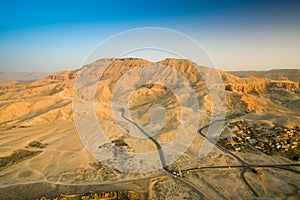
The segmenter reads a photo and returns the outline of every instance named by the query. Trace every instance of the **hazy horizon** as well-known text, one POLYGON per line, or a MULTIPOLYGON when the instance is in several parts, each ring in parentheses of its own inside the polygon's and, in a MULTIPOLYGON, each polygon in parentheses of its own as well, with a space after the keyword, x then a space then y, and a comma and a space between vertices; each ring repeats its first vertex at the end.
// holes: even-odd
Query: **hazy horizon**
POLYGON ((130 29, 144 27, 161 27, 176 30, 191 37, 204 47, 218 68, 226 71, 284 69, 296 69, 300 68, 300 17, 299 11, 300 2, 291 0, 287 1, 249 1, 238 1, 234 0, 224 1, 217 0, 209 1, 154 1, 150 3, 135 1, 128 1, 124 2, 74 1, 70 4, 66 2, 54 1, 41 3, 37 1, 14 1, 2 3, 0 15, 0 71, 23 72, 53 72, 67 70, 78 69, 92 50, 100 43, 111 36, 130 29))
MULTIPOLYGON (((230 72, 233 71, 262 71, 279 70, 287 70, 300 69, 300 67, 289 67, 291 68, 285 67, 287 68, 281 67, 283 68, 277 67, 273 67, 275 68, 269 67, 260 67, 256 68, 242 69, 237 68, 229 69, 223 69, 219 67, 221 66, 217 66, 217 69, 230 72)), ((32 69, 30 68, 24 68, 25 70, 23 71, 0 71, 0 73, 54 73, 62 71, 75 70, 77 70, 84 66, 79 66, 75 68, 62 68, 55 71, 28 71, 28 69, 32 69), (27 71, 25 71, 26 69, 27 71)), ((151 60, 139 57, 129 57, 132 58, 139 58, 147 60, 151 62, 158 62, 162 60, 152 60, 151 60)), ((101 58, 98 60, 103 59, 107 59, 105 58, 101 58)), ((164 58, 166 59, 170 58, 168 57, 164 58)), ((90 64, 92 64, 91 62, 90 64)))

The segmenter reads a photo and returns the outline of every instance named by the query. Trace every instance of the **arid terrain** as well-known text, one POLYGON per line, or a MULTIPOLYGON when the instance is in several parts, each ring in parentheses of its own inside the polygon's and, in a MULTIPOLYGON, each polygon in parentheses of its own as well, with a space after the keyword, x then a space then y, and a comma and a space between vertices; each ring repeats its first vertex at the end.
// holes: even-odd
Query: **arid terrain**
POLYGON ((48 76, 52 73, 48 72, 0 72, 0 82, 17 81, 32 81, 47 77, 48 76))
POLYGON ((145 59, 130 58, 120 59, 101 59, 78 70, 58 72, 34 81, 17 80, 0 83, 0 199, 171 199, 252 199, 258 197, 274 199, 300 199, 300 127, 300 70, 273 70, 261 72, 226 72, 200 66, 196 69, 195 64, 188 60, 180 59, 166 59, 153 64, 145 59), (181 94, 177 95, 170 88, 158 83, 144 84, 133 91, 128 102, 123 101, 123 93, 131 88, 131 82, 139 83, 152 74, 145 70, 140 72, 144 76, 136 76, 132 70, 148 64, 163 77, 169 77, 169 71, 157 66, 168 66, 180 73, 189 84, 196 97, 198 114, 196 131, 189 132, 190 124, 185 124, 187 130, 183 133, 178 132, 182 118, 180 109, 189 111, 189 105, 182 105, 177 98, 190 99, 189 95, 181 94), (214 126, 219 121, 211 121, 214 109, 221 110, 222 105, 213 105, 214 99, 208 89, 213 86, 202 75, 218 73, 224 84, 216 86, 225 92, 224 105, 226 109, 220 136, 211 137, 208 133, 209 127, 214 126), (90 120, 90 110, 86 110, 80 103, 91 102, 90 96, 94 97, 92 107, 99 125, 109 141, 89 140, 85 138, 97 133, 93 128, 93 124, 90 120), (172 153, 158 150, 165 147, 178 136, 183 143, 175 147, 182 153, 173 163, 163 165, 174 157, 172 153), (111 106, 114 98, 118 99, 117 104, 128 105, 128 109, 125 113, 121 108, 114 112, 111 106), (138 154, 154 152, 153 157, 149 157, 149 162, 138 162, 138 154), (203 157, 199 157, 199 149, 204 144, 211 145, 211 151, 203 157), (78 76, 90 75, 89 81, 76 88, 78 76), (118 82, 124 74, 131 74, 126 84, 118 86, 118 82), (155 134, 145 137, 138 137, 148 130, 155 130, 155 134), (74 118, 79 116, 86 120, 79 125, 74 118), (105 157, 101 162, 91 152, 105 157), (160 165, 160 169, 145 171, 146 167, 153 168, 160 165), (185 138, 192 138, 190 145, 185 143, 185 138), (86 135, 78 134, 78 130, 86 130, 86 135), (160 128, 161 115, 166 119, 160 128), (74 96, 79 103, 74 109, 74 96), (99 69, 107 67, 101 76, 99 69), (121 92, 113 93, 119 86, 121 92), (94 94, 92 88, 95 84, 94 94))

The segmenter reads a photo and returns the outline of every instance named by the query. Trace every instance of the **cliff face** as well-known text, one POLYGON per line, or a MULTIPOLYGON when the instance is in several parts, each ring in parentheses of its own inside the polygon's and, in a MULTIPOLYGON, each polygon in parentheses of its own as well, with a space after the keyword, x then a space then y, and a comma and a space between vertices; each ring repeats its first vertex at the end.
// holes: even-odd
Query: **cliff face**
POLYGON ((58 81, 67 81, 75 79, 77 74, 76 73, 75 71, 65 71, 61 72, 55 73, 49 76, 48 75, 48 79, 58 81))
POLYGON ((247 82, 243 83, 237 83, 227 84, 225 85, 225 89, 228 91, 234 91, 238 92, 249 93, 254 92, 261 93, 269 91, 276 90, 284 89, 290 91, 294 91, 300 88, 300 84, 297 82, 288 81, 272 80, 266 80, 262 79, 262 80, 258 82, 249 80, 247 82))
POLYGON ((261 111, 283 111, 292 110, 293 106, 291 106, 292 102, 299 101, 300 97, 300 83, 291 81, 286 78, 270 79, 254 77, 242 78, 237 77, 229 78, 233 75, 226 76, 225 74, 226 78, 223 78, 227 97, 227 109, 230 111, 240 111, 244 112, 261 111))

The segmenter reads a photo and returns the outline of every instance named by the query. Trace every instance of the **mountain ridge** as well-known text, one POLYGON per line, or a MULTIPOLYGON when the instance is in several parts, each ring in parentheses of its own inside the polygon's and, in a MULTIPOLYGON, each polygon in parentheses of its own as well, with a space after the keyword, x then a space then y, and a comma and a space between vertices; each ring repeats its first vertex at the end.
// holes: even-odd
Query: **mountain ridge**
MULTIPOLYGON (((178 170, 190 168, 196 169, 200 166, 234 166, 239 164, 238 160, 223 152, 218 148, 213 148, 207 156, 199 159, 199 149, 206 140, 197 133, 210 126, 212 115, 212 105, 215 97, 208 90, 215 87, 223 89, 225 98, 214 109, 219 111, 226 104, 226 121, 220 135, 234 152, 250 163, 285 163, 291 161, 285 157, 286 150, 297 153, 299 147, 294 145, 296 140, 289 141, 292 145, 282 143, 282 149, 277 149, 279 153, 271 157, 261 152, 270 146, 266 137, 261 145, 259 136, 254 136, 263 130, 271 136, 276 134, 268 130, 286 130, 281 137, 286 137, 300 125, 300 92, 299 83, 283 78, 272 79, 256 77, 241 78, 230 73, 196 65, 189 60, 169 59, 154 63, 141 59, 102 59, 76 70, 58 72, 34 81, 21 82, 15 81, 0 83, 0 139, 1 143, 0 160, 0 183, 2 187, 13 185, 27 194, 26 188, 28 182, 48 182, 60 184, 95 184, 128 181, 150 177, 161 184, 159 176, 176 187, 172 192, 186 190, 185 194, 191 195, 189 187, 183 186, 174 178, 168 177, 163 169, 138 173, 129 173, 130 169, 146 169, 160 163, 155 156, 148 158, 149 153, 157 151, 157 147, 147 138, 140 138, 140 132, 134 128, 139 127, 143 130, 153 130, 152 136, 162 148, 167 147, 177 136, 181 137, 174 151, 164 151, 165 159, 171 159, 184 148, 183 154, 167 167, 179 176, 184 176, 178 170), (171 89, 159 83, 150 83, 147 77, 156 74, 180 87, 171 89), (256 142, 255 150, 245 148, 246 153, 240 152, 243 139, 256 142), (194 93, 197 105, 193 104, 191 93, 181 88, 181 80, 187 80, 187 85, 194 93), (108 141, 87 137, 99 135, 99 128, 95 129, 95 124, 102 129, 108 141), (106 159, 98 159, 87 150, 93 146, 100 156, 106 159), (186 112, 184 124, 184 132, 177 133, 183 122, 182 112, 186 112), (190 113, 193 108, 200 115, 196 122, 190 113), (122 116, 132 121, 136 126, 132 127, 122 121, 122 116), (176 70, 183 78, 178 75, 172 76, 168 67, 176 70), (186 144, 185 140, 194 135, 197 134, 191 144, 186 144), (134 159, 144 153, 148 154, 146 160, 134 159), (79 125, 74 123, 76 116, 82 117, 79 125), (83 122, 83 135, 79 135, 79 129, 83 122), (188 127, 198 121, 194 130, 188 127), (89 113, 96 117, 96 123, 91 119, 89 113), (219 78, 223 81, 209 85, 219 78), (126 114, 122 110, 127 106, 126 114), (187 104, 180 104, 182 99, 187 104), (231 137, 234 132, 238 137, 231 137), (126 97, 126 93, 131 91, 130 95, 126 97), (217 73, 217 77, 210 76, 217 73), (206 80, 204 76, 213 80, 206 80), (117 106, 114 111, 112 106, 117 106)), ((216 171, 211 170, 205 175, 205 179, 215 185, 217 181, 223 189, 217 189, 229 199, 243 199, 230 191, 229 187, 242 192, 251 200, 251 194, 246 187, 240 187, 243 183, 237 174, 230 167, 222 172, 222 180, 216 171)), ((273 182, 266 176, 271 174, 266 170, 263 177, 247 171, 247 177, 251 176, 250 182, 258 177, 256 184, 266 192, 266 196, 274 195, 273 182)), ((201 192, 205 186, 199 179, 204 180, 202 170, 196 177, 194 170, 186 177, 178 177, 191 183, 201 192)), ((289 177, 292 186, 278 183, 274 185, 280 189, 283 185, 293 192, 297 181, 295 176, 288 176, 286 171, 276 171, 281 177, 289 177)), ((206 187, 204 195, 209 200, 220 196, 210 196, 215 190, 206 187)), ((168 188, 159 187, 155 184, 153 192, 161 191, 165 195, 168 188)), ((64 188, 55 188, 51 195, 58 195, 66 191, 64 188)), ((39 186, 48 191, 49 186, 39 186)), ((297 136, 300 132, 292 132, 297 136)))
MULTIPOLYGON (((202 92, 199 93, 199 98, 203 98, 208 95, 205 93, 206 87, 203 77, 196 69, 191 61, 184 59, 175 59, 171 58, 156 62, 150 62, 144 59, 136 58, 124 58, 120 59, 101 59, 91 64, 83 66, 81 69, 64 71, 55 73, 41 79, 25 83, 12 82, 0 83, 1 100, 14 98, 19 99, 18 94, 25 98, 30 98, 39 96, 43 97, 51 96, 55 96, 55 98, 70 99, 73 93, 73 86, 77 75, 81 73, 88 73, 97 76, 97 71, 101 66, 110 65, 104 73, 102 77, 95 79, 104 84, 96 90, 96 99, 104 99, 108 100, 108 96, 112 95, 113 85, 110 84, 106 85, 108 81, 103 81, 108 78, 109 80, 114 82, 118 80, 125 71, 139 66, 152 64, 165 65, 172 67, 185 76, 186 79, 190 81, 191 86, 198 91, 201 87, 202 92), (109 95, 106 97, 101 94, 109 95), (92 69, 93 71, 88 71, 92 69)), ((227 103, 227 108, 237 109, 243 112, 250 112, 256 109, 261 110, 270 110, 265 104, 266 109, 259 106, 261 102, 275 102, 271 99, 277 99, 276 108, 284 105, 277 102, 285 101, 297 101, 297 95, 299 95, 299 82, 295 82, 287 79, 271 79, 259 77, 250 77, 242 78, 224 71, 219 70, 218 72, 223 81, 223 86, 226 92, 227 100, 234 99, 237 104, 227 103), (283 93, 286 97, 282 97, 283 93)), ((215 69, 200 66, 201 73, 210 73, 215 71, 215 69)), ((203 103, 209 105, 210 101, 203 103)))
POLYGON ((242 78, 249 77, 249 76, 264 77, 262 78, 276 79, 280 77, 286 77, 290 80, 298 82, 300 82, 300 69, 270 69, 272 70, 260 71, 226 71, 229 73, 233 74, 242 78))

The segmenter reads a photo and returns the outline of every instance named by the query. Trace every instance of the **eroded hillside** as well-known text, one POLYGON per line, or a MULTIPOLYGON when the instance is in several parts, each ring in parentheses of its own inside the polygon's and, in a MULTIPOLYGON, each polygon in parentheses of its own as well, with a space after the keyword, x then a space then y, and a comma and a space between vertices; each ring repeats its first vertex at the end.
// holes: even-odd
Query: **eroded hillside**
MULTIPOLYGON (((151 135, 160 146, 165 147, 176 138, 182 119, 182 112, 191 113, 191 108, 196 108, 199 115, 197 130, 209 124, 213 113, 212 106, 215 98, 223 98, 218 96, 210 96, 210 88, 217 87, 224 91, 227 120, 223 128, 222 140, 227 141, 226 137, 238 130, 234 130, 232 126, 236 121, 245 120, 254 127, 258 126, 277 127, 284 127, 288 130, 300 125, 300 93, 299 82, 292 81, 287 78, 270 79, 259 77, 240 78, 229 73, 201 66, 197 66, 189 60, 177 59, 167 59, 154 64, 146 60, 132 58, 122 59, 101 59, 78 70, 59 72, 39 80, 28 82, 13 81, 0 84, 0 110, 1 152, 0 184, 4 186, 11 186, 21 183, 29 183, 44 182, 51 184, 62 183, 66 184, 99 183, 107 184, 116 181, 127 181, 150 177, 159 177, 158 184, 152 189, 157 197, 163 194, 159 188, 168 189, 158 186, 166 180, 159 181, 162 175, 167 176, 162 166, 159 170, 139 173, 128 173, 131 168, 142 169, 149 164, 155 166, 160 165, 160 159, 158 155, 150 157, 150 163, 137 162, 137 154, 157 152, 157 145, 147 137, 140 137, 143 132, 136 127, 141 127, 151 135), (83 143, 84 138, 78 134, 74 121, 74 116, 86 116, 86 133, 97 134, 89 120, 91 111, 95 111, 98 122, 109 141, 87 141, 91 143, 83 143), (169 79, 177 84, 168 87, 161 83, 154 83, 142 82, 155 72, 163 79, 169 79), (88 152, 85 145, 91 145, 100 150, 105 159, 101 162, 88 152), (72 108, 75 96, 80 105, 90 101, 91 109, 83 107, 72 108), (185 93, 185 90, 176 90, 176 87, 183 87, 182 81, 187 81, 189 87, 193 93, 185 93), (88 76, 88 81, 75 88, 79 76, 88 76), (165 65, 175 70, 181 75, 170 76, 171 71, 165 65), (127 102, 125 92, 135 87, 127 102), (218 83, 218 77, 212 74, 219 74, 223 84, 218 83), (195 94, 197 105, 190 101, 195 94), (128 112, 124 113, 123 108, 128 105, 128 112), (134 70, 144 66, 149 66, 139 71, 134 70), (180 98, 189 103, 181 104, 180 98), (126 76, 122 84, 117 82, 126 76), (116 109, 111 108, 116 104, 116 109), (105 67, 106 71, 100 71, 105 67), (116 99, 115 104, 111 102, 116 99)), ((169 165, 168 169, 176 171, 200 166, 221 165, 233 165, 238 164, 238 160, 215 148, 204 158, 199 159, 199 147, 206 141, 196 131, 192 132, 186 131, 184 137, 180 138, 183 142, 176 146, 182 154, 169 165), (193 135, 190 145, 185 144, 186 139, 193 135)), ((203 176, 198 172, 186 180, 195 188, 185 190, 184 197, 190 193, 199 197, 214 198, 219 196, 215 192, 203 194, 199 190, 195 193, 193 189, 206 187, 207 191, 214 190, 207 185, 218 185, 226 182, 227 187, 236 187, 234 183, 230 184, 227 182, 236 178, 228 172, 223 172, 224 180, 217 183, 215 177, 220 176, 215 171, 212 177, 205 173, 205 178, 209 183, 199 183, 199 179, 203 180, 203 176)), ((276 155, 269 156, 255 152, 248 153, 237 151, 240 156, 247 156, 247 161, 257 163, 270 163, 291 162, 287 158, 276 155)), ((267 179, 260 180, 264 191, 269 191, 270 187, 263 183, 271 183, 270 173, 266 172, 267 179)), ((179 187, 189 187, 185 183, 174 181, 168 183, 174 186, 174 190, 179 187)), ((183 124, 187 131, 194 122, 190 115, 186 115, 188 123, 183 124)), ((238 186, 246 198, 252 196, 245 186, 238 186)), ((228 198, 238 198, 234 194, 220 189, 222 195, 228 198)), ((173 158, 173 153, 164 152, 166 156, 166 161, 173 158)), ((221 104, 215 105, 215 109, 222 108, 221 104)), ((135 187, 127 186, 133 190, 139 190, 135 187)), ((296 177, 287 180, 295 182, 296 177)), ((283 172, 278 172, 280 176, 284 176, 283 172)), ((115 186, 117 191, 122 186, 115 186)), ((56 194, 62 192, 57 189, 56 194)))

